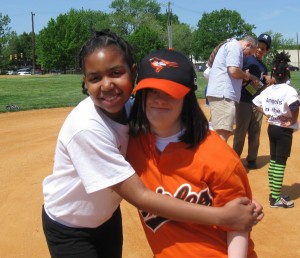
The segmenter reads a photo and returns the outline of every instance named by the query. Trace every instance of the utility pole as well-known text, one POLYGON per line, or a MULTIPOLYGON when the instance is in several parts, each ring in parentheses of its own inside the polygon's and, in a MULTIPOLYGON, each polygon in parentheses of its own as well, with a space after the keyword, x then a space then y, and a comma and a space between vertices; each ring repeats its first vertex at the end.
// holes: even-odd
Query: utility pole
POLYGON ((34 18, 35 14, 32 12, 31 11, 32 25, 32 68, 33 66, 32 70, 32 74, 35 74, 35 40, 34 25, 34 18))
POLYGON ((168 2, 167 10, 168 24, 168 37, 169 49, 173 49, 172 44, 172 30, 171 17, 170 2, 168 2))
POLYGON ((298 32, 296 32, 297 46, 298 62, 298 68, 300 68, 299 61, 299 49, 298 36, 298 32))

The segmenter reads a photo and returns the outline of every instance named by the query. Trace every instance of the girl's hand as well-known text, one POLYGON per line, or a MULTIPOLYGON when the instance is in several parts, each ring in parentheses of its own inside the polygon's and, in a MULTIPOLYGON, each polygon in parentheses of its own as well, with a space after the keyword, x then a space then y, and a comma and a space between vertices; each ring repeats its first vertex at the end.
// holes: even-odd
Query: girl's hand
POLYGON ((253 226, 257 224, 258 222, 262 220, 263 216, 262 207, 260 204, 255 201, 253 202, 249 199, 245 197, 241 197, 229 202, 223 207, 225 209, 223 215, 223 225, 224 225, 234 230, 239 231, 251 231, 253 226))
POLYGON ((253 198, 252 202, 255 206, 255 207, 254 211, 258 214, 256 223, 254 224, 256 224, 262 220, 264 216, 263 209, 262 205, 255 200, 253 198))
POLYGON ((284 127, 288 127, 292 125, 293 124, 292 119, 287 117, 281 116, 280 118, 281 126, 284 127))

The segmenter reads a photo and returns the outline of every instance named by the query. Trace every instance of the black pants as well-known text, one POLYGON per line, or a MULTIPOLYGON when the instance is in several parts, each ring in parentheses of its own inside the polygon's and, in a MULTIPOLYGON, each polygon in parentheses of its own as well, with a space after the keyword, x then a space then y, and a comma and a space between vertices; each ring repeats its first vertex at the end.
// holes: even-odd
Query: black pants
MULTIPOLYGON (((292 144, 293 134, 293 129, 289 128, 286 128, 278 126, 273 125, 269 125, 268 128, 268 133, 270 145, 270 153, 271 159, 275 160, 273 161, 279 161, 276 159, 280 159, 284 158, 285 160, 290 156, 292 144)), ((278 163, 282 164, 282 161, 278 163)))
POLYGON ((48 216, 43 207, 42 216, 43 228, 46 238, 49 250, 52 258, 122 258, 122 248, 123 240, 121 211, 119 207, 108 221, 97 228, 74 228, 68 227, 54 221, 48 216))

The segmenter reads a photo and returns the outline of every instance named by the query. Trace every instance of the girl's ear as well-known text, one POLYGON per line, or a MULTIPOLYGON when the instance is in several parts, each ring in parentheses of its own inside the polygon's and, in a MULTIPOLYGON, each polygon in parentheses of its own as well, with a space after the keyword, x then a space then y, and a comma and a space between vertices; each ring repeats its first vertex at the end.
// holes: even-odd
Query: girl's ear
POLYGON ((134 83, 137 75, 137 65, 135 64, 134 63, 131 69, 132 80, 134 83))
POLYGON ((87 77, 83 76, 82 85, 82 93, 88 95, 89 95, 88 92, 85 81, 86 78, 87 77))

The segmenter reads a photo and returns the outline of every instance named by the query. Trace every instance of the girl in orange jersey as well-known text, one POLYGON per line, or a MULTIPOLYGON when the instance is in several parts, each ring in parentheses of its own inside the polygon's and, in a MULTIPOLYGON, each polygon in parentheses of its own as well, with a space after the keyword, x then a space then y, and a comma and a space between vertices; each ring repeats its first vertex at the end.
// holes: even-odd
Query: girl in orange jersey
MULTIPOLYGON (((131 115, 130 126, 130 139, 127 152, 127 158, 146 186, 154 192, 171 197, 206 206, 220 207, 237 197, 247 197, 252 199, 252 195, 248 180, 246 171, 235 153, 215 132, 209 131, 207 119, 199 107, 195 94, 196 84, 196 76, 191 62, 183 55, 177 52, 169 50, 159 50, 148 55, 142 60, 139 70, 136 89, 136 98, 131 115)), ((231 231, 224 227, 178 222, 141 210, 139 214, 149 243, 156 258, 186 257, 191 258, 207 257, 256 258, 253 241, 249 238, 249 232, 243 233, 231 231)))

